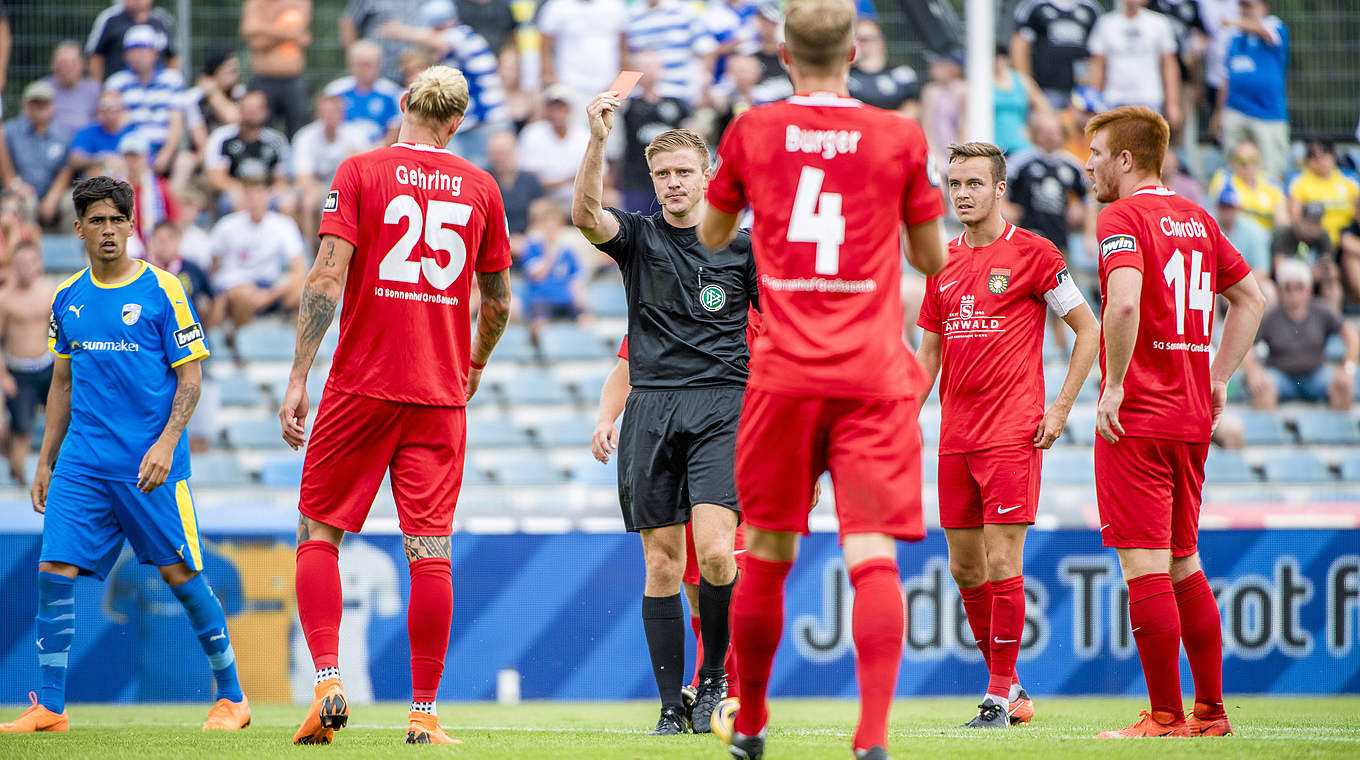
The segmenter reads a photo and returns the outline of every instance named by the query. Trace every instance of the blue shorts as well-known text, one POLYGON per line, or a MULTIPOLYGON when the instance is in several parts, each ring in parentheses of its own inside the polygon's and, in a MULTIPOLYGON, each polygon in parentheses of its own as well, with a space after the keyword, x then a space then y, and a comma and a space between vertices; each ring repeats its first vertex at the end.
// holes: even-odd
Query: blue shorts
POLYGON ((104 579, 115 564, 125 537, 130 543, 139 562, 167 567, 182 562, 193 571, 202 570, 202 555, 195 509, 188 481, 166 482, 149 494, 142 493, 135 483, 60 473, 52 478, 47 500, 40 561, 72 564, 85 573, 104 579))

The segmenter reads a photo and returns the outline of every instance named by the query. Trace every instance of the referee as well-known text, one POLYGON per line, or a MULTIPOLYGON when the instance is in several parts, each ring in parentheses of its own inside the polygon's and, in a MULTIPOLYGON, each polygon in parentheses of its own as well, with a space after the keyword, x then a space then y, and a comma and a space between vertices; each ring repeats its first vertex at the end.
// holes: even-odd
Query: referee
POLYGON ((727 695, 724 662, 729 642, 728 607, 737 573, 733 553, 738 510, 734 473, 735 442, 748 369, 747 311, 757 300, 757 284, 749 234, 741 231, 727 248, 711 252, 698 242, 696 228, 703 212, 709 165, 708 147, 700 136, 684 128, 662 132, 644 149, 661 212, 647 216, 602 207, 604 149, 621 101, 612 91, 595 96, 587 109, 592 136, 574 185, 572 219, 586 238, 619 263, 627 293, 631 385, 620 435, 619 495, 626 528, 642 536, 646 571, 642 618, 662 706, 654 734, 681 734, 687 725, 681 694, 685 663, 681 584, 685 561, 685 524, 691 521, 701 577, 698 594, 704 659, 691 717, 695 732, 709 732, 710 714, 727 695))

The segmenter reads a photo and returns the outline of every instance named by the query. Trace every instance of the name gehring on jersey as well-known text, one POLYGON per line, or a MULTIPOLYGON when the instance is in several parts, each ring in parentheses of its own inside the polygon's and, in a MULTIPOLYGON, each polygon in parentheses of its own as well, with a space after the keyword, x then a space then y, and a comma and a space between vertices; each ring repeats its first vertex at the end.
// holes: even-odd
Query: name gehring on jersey
POLYGON ((814 130, 802 129, 795 125, 787 125, 786 130, 786 151, 796 153, 820 154, 824 159, 831 159, 840 154, 857 152, 858 144, 862 136, 859 130, 814 130))
POLYGON ((427 171, 419 166, 412 168, 399 164, 395 170, 395 178, 398 183, 424 190, 438 190, 450 192, 454 195, 461 195, 462 175, 452 175, 439 170, 427 171))

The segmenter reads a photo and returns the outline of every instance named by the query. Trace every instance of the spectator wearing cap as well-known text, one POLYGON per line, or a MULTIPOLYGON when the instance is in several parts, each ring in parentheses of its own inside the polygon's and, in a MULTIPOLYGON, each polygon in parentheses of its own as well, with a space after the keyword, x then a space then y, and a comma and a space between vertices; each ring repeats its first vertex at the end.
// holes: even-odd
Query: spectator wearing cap
POLYGON ((403 89, 391 80, 381 76, 382 48, 375 42, 365 39, 352 43, 346 51, 347 67, 350 74, 327 84, 324 93, 342 98, 346 105, 346 121, 369 124, 369 141, 390 143, 394 140, 401 117, 398 102, 403 89))
POLYGON ((963 78, 963 50, 956 49, 944 54, 933 52, 927 54, 929 80, 922 89, 921 103, 922 125, 935 165, 941 169, 948 166, 948 145, 966 141, 964 111, 968 85, 963 78))
POLYGON ((269 175, 263 164, 251 161, 241 171, 242 209, 223 217, 212 229, 212 288, 225 299, 226 313, 237 328, 250 323, 256 316, 273 311, 295 311, 300 300, 306 260, 304 241, 296 223, 289 217, 269 209, 270 199, 269 175))
POLYGON ((469 98, 463 121, 446 147, 467 160, 483 168, 487 166, 486 141, 492 133, 510 129, 505 90, 498 72, 498 60, 484 39, 468 25, 460 22, 455 4, 450 0, 426 0, 420 7, 419 26, 411 26, 399 21, 390 21, 379 30, 380 34, 405 39, 426 49, 442 64, 458 69, 466 77, 469 98))
POLYGON ((523 238, 528 226, 528 211, 531 204, 545 194, 542 185, 534 174, 521 170, 517 156, 516 136, 510 132, 501 132, 491 136, 488 142, 489 171, 493 174, 503 198, 512 252, 518 254, 523 248, 523 238))
POLYGON ((240 103, 241 120, 239 124, 226 124, 216 129, 209 137, 204 157, 204 179, 208 188, 229 200, 231 208, 240 209, 242 169, 248 161, 260 164, 272 179, 276 199, 286 197, 291 169, 291 149, 287 139, 279 132, 267 126, 270 117, 267 96, 263 91, 253 90, 246 93, 240 103))
POLYGON ((1092 31, 1088 43, 1090 58, 1090 83, 1102 92, 1105 101, 1111 108, 1127 105, 1146 106, 1164 115, 1173 130, 1178 130, 1182 121, 1180 101, 1180 71, 1176 56, 1177 44, 1174 30, 1167 18, 1146 8, 1147 0, 1118 0, 1117 9, 1100 17, 1092 31))
POLYGON ((75 181, 99 173, 104 165, 119 158, 118 146, 122 138, 132 130, 127 124, 120 96, 116 91, 108 90, 101 93, 93 122, 86 125, 75 133, 69 146, 66 163, 55 178, 52 187, 39 205, 39 217, 43 219, 55 219, 60 209, 70 204, 70 188, 75 181))
POLYGON ((178 70, 164 67, 159 62, 164 43, 164 34, 148 24, 130 27, 122 37, 126 67, 113 73, 105 82, 105 88, 119 92, 128 115, 128 122, 149 144, 152 157, 152 167, 158 174, 169 174, 176 151, 180 146, 185 130, 184 96, 185 90, 183 76, 178 70))
POLYGON ((570 101, 583 108, 589 100, 608 86, 619 70, 626 44, 623 32, 629 14, 622 0, 547 0, 540 9, 537 24, 541 39, 540 58, 542 83, 546 86, 556 84, 566 88, 570 101))
POLYGON ((1031 76, 1054 108, 1066 108, 1074 87, 1084 71, 1088 55, 1087 43, 1091 32, 1104 10, 1092 0, 1023 0, 1014 7, 1015 30, 1011 40, 1011 56, 1016 70, 1031 76))
POLYGON ((1107 110, 1099 91, 1089 85, 1080 85, 1073 89, 1070 101, 1059 114, 1065 136, 1064 149, 1078 160, 1079 164, 1084 167, 1090 155, 1090 140, 1085 135, 1085 127, 1088 121, 1097 114, 1107 110))
POLYGON ((1267 410, 1274 409, 1280 401, 1325 402, 1335 410, 1349 409, 1353 401, 1355 371, 1360 355, 1360 335, 1325 304, 1314 298, 1312 278, 1308 267, 1300 261, 1291 260, 1282 263, 1277 271, 1280 293, 1279 302, 1265 312, 1258 329, 1255 350, 1248 352, 1243 365, 1253 408, 1267 410), (1326 343, 1334 336, 1339 336, 1344 344, 1344 361, 1340 368, 1326 362, 1326 343))
POLYGON ((149 146, 143 135, 133 132, 122 138, 118 148, 122 162, 122 171, 114 173, 132 185, 135 193, 134 213, 135 235, 130 243, 132 254, 135 258, 140 258, 144 249, 144 244, 153 229, 161 223, 178 223, 180 216, 178 205, 167 180, 152 170, 148 160, 150 153, 149 146))
POLYGON ((1248 263, 1269 300, 1274 301, 1274 288, 1271 282, 1271 234, 1249 214, 1242 209, 1238 193, 1233 185, 1225 183, 1214 198, 1214 212, 1221 230, 1248 263))
POLYGON ((1258 223, 1268 232, 1272 232, 1278 226, 1288 225, 1290 219, 1285 195, 1281 186, 1262 171, 1260 152, 1254 142, 1244 139, 1232 148, 1227 167, 1217 171, 1210 182, 1209 193, 1211 197, 1218 197, 1226 187, 1232 187, 1240 209, 1258 223))
POLYGON ((570 203, 573 182, 589 141, 589 133, 583 119, 573 119, 573 92, 564 85, 556 84, 547 88, 544 93, 545 102, 543 119, 528 124, 521 132, 518 149, 520 168, 536 176, 547 194, 564 203, 570 203))
POLYGON ((372 41, 378 48, 379 65, 377 71, 385 78, 395 81, 400 79, 399 61, 401 54, 409 47, 409 43, 395 39, 380 39, 378 30, 388 21, 417 19, 421 0, 350 0, 339 18, 338 25, 339 39, 348 52, 358 40, 372 41))
POLYGON ((241 7, 240 34, 250 51, 252 75, 248 88, 261 91, 266 95, 270 112, 290 139, 308 120, 309 101, 304 73, 306 68, 306 51, 312 41, 310 30, 312 0, 247 0, 241 7))
POLYGON ((179 61, 173 46, 175 18, 163 8, 153 8, 153 0, 123 0, 106 9, 96 18, 85 46, 85 53, 89 59, 89 73, 97 82, 125 67, 126 35, 132 28, 140 26, 148 27, 155 34, 157 42, 155 46, 159 64, 168 68, 178 68, 179 61))
POLYGON ((17 177, 15 187, 35 201, 45 197, 65 163, 71 136, 52 124, 54 90, 47 82, 39 80, 29 84, 22 93, 22 113, 5 124, 5 137, 17 177))
POLYGON ((69 134, 74 135, 94 118, 98 99, 102 88, 98 81, 85 75, 85 62, 81 46, 75 41, 68 40, 60 43, 52 50, 51 73, 42 80, 53 88, 53 125, 69 134))
POLYGON ((316 100, 316 120, 299 130, 292 140, 292 173, 299 196, 298 209, 302 228, 310 232, 319 228, 319 218, 323 197, 338 167, 346 158, 369 149, 368 130, 361 124, 344 122, 344 101, 337 96, 321 93, 316 100))
POLYGON ((1289 159, 1289 125, 1286 104, 1286 78, 1290 48, 1288 27, 1277 17, 1269 14, 1267 3, 1262 0, 1240 0, 1241 18, 1226 20, 1226 26, 1237 30, 1230 40, 1227 48, 1225 86, 1218 90, 1216 108, 1217 130, 1225 150, 1230 151, 1240 142, 1249 139, 1260 147, 1263 169, 1268 177, 1280 177, 1287 168, 1289 159))
POLYGON ((1303 208, 1297 221, 1276 229, 1271 245, 1273 266, 1277 281, 1281 263, 1288 260, 1299 260, 1309 267, 1320 296, 1339 313, 1342 302, 1342 292, 1336 258, 1336 249, 1323 225, 1324 207, 1319 203, 1307 203, 1303 208))
POLYGON ((1354 176, 1343 172, 1338 167, 1334 147, 1330 141, 1314 139, 1306 142, 1303 169, 1289 181, 1286 192, 1289 203, 1290 216, 1296 221, 1300 218, 1305 207, 1311 204, 1319 204, 1323 210, 1322 224, 1334 244, 1338 241, 1341 230, 1349 224, 1353 217, 1353 210, 1356 199, 1360 194, 1360 184, 1354 176))

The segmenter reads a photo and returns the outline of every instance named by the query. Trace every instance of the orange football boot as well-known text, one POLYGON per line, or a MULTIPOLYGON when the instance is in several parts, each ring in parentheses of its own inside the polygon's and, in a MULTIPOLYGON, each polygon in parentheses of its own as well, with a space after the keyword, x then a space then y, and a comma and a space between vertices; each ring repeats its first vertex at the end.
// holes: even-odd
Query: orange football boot
POLYGON ((251 713, 248 702, 243 695, 241 702, 232 702, 226 699, 219 699, 208 712, 207 718, 202 727, 203 730, 237 730, 248 726, 251 721, 251 713))
POLYGON ((450 737, 439 724, 437 716, 419 711, 413 711, 409 713, 408 728, 404 743, 411 744, 462 744, 461 740, 450 737))
POLYGON ((343 728, 348 722, 348 707, 340 680, 336 677, 315 685, 315 696, 305 720, 296 733, 293 740, 295 744, 329 744, 332 740, 334 731, 343 728))
POLYGON ((1196 702, 1194 710, 1187 717, 1187 731, 1190 737, 1217 736, 1228 736, 1234 734, 1226 713, 1221 704, 1215 707, 1203 702, 1196 702), (1207 713, 1219 713, 1212 717, 1201 717, 1197 714, 1202 706, 1207 713))
POLYGON ((64 710, 60 715, 39 704, 36 692, 30 691, 28 696, 32 705, 18 718, 11 722, 0 724, 0 733, 24 733, 50 731, 59 732, 67 732, 69 728, 68 718, 64 710))
POLYGON ((1178 720, 1168 713, 1157 711, 1152 712, 1141 711, 1139 720, 1133 724, 1123 729, 1104 732, 1097 735, 1097 738, 1131 738, 1154 737, 1189 737, 1184 719, 1178 720))
POLYGON ((1017 699, 1010 701, 1009 717, 1010 723, 1014 725, 1022 723, 1029 724, 1035 713, 1033 701, 1030 699, 1025 690, 1021 689, 1018 694, 1017 699))

